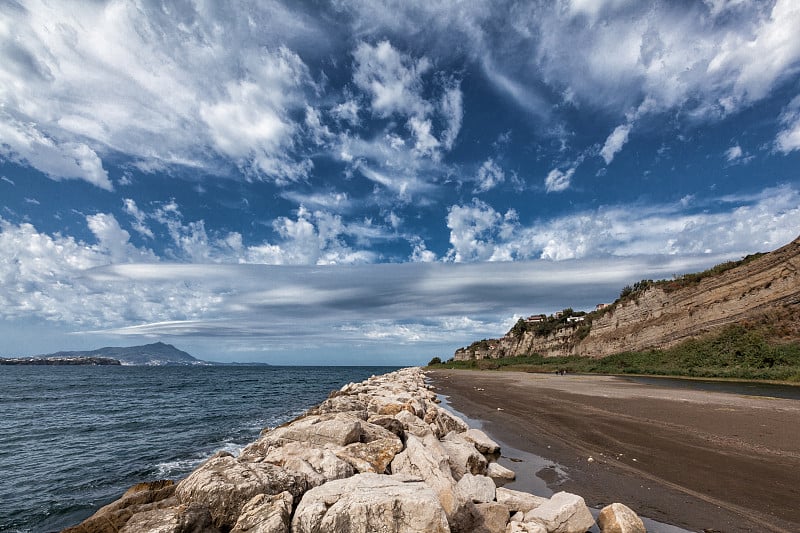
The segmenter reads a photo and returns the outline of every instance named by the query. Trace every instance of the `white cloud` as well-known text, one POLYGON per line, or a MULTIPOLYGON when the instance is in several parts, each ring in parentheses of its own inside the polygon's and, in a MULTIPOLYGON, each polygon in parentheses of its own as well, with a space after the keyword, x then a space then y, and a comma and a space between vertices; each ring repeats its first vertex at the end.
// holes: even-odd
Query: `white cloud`
POLYGON ((800 25, 800 8, 794 0, 777 0, 768 16, 761 19, 750 35, 743 32, 729 32, 720 43, 719 50, 708 66, 708 73, 719 76, 732 75, 733 80, 732 97, 746 101, 756 101, 765 97, 777 82, 798 71, 800 58, 800 39, 797 39, 797 29, 800 25))
POLYGON ((24 123, 14 119, 6 113, 0 111, 0 156, 21 163, 30 165, 55 180, 70 179, 81 179, 101 188, 110 191, 113 187, 98 155, 87 144, 76 142, 58 142, 40 132, 33 123, 24 123))
POLYGON ((54 178, 80 178, 106 189, 111 187, 99 158, 110 151, 128 155, 147 171, 177 165, 220 172, 219 154, 255 174, 291 180, 303 175, 304 161, 292 154, 292 137, 297 128, 289 113, 304 106, 306 93, 315 89, 309 85, 306 68, 291 48, 298 43, 314 47, 322 33, 312 20, 276 2, 262 2, 222 14, 203 5, 184 5, 168 10, 145 3, 133 4, 118 1, 72 5, 31 0, 23 8, 5 10, 7 24, 0 25, 0 38, 9 45, 0 49, 0 94, 8 114, 0 121, 8 151, 54 178), (270 23, 253 24, 254 19, 270 23))
POLYGON ((326 144, 334 135, 328 127, 322 123, 322 119, 319 111, 310 106, 306 106, 305 125, 313 142, 318 146, 326 144))
POLYGON ((786 127, 778 133, 775 143, 776 148, 783 153, 786 154, 795 150, 800 150, 800 96, 796 96, 783 112, 781 116, 781 123, 786 127))
POLYGON ((414 176, 409 170, 403 169, 399 169, 391 174, 376 171, 366 164, 359 164, 357 167, 358 171, 366 178, 382 186, 396 194, 398 199, 404 202, 409 202, 416 197, 423 196, 435 190, 435 186, 414 176))
POLYGON ((360 122, 358 113, 359 113, 360 108, 358 104, 355 100, 349 99, 344 102, 339 104, 338 104, 331 109, 331 115, 338 120, 346 122, 351 126, 358 126, 360 122))
POLYGON ((355 64, 353 79, 357 86, 371 96, 371 109, 375 115, 386 118, 394 114, 405 116, 426 116, 430 110, 430 105, 421 95, 423 82, 421 76, 431 69, 431 62, 425 57, 416 60, 396 50, 389 41, 384 40, 373 46, 367 43, 360 43, 353 53, 355 64))
POLYGON ((565 171, 562 171, 558 169, 554 169, 549 172, 545 179, 545 184, 546 192, 560 192, 569 188, 571 184, 571 180, 575 172, 575 166, 565 171))
POLYGON ((615 156, 627 142, 629 134, 632 128, 630 122, 616 127, 612 133, 607 138, 600 152, 601 158, 602 156, 607 166, 611 163, 615 156))
POLYGON ((139 234, 152 239, 154 238, 154 232, 145 224, 146 215, 139 209, 134 200, 130 199, 124 199, 123 202, 124 208, 126 213, 133 217, 132 228, 139 234))
POLYGON ((708 205, 722 205, 713 212, 686 213, 687 202, 697 202, 687 197, 674 204, 629 206, 608 206, 589 211, 579 212, 526 226, 519 223, 516 213, 510 212, 503 216, 486 203, 474 200, 472 205, 450 207, 447 220, 451 233, 447 259, 458 262, 492 260, 506 261, 536 259, 562 260, 604 256, 628 256, 661 254, 678 255, 711 253, 716 254, 744 254, 776 248, 800 235, 800 191, 789 186, 766 189, 756 196, 720 198, 708 205))
POLYGON ((436 261, 437 257, 435 253, 427 249, 425 241, 419 238, 417 238, 412 241, 413 247, 412 253, 409 259, 413 262, 421 262, 428 263, 436 261))
MULTIPOLYGON (((341 133, 334 151, 343 162, 351 163, 367 177, 383 185, 392 183, 431 182, 431 171, 440 174, 446 170, 438 166, 444 151, 452 150, 461 127, 463 116, 463 100, 459 80, 434 72, 432 62, 425 56, 415 58, 397 49, 386 39, 375 45, 361 42, 353 52, 353 81, 368 101, 373 117, 386 120, 383 133, 367 140, 350 131, 341 133)), ((344 113, 351 115, 350 110, 340 106, 354 102, 349 95, 347 101, 332 108, 331 114, 340 120, 344 113)), ((404 200, 408 200, 408 187, 389 186, 404 200)))
POLYGON ((220 153, 230 156, 242 166, 253 164, 257 170, 277 180, 296 180, 304 176, 307 169, 305 162, 295 163, 285 155, 295 132, 295 125, 287 115, 293 100, 292 94, 300 90, 308 80, 307 68, 297 54, 283 47, 273 54, 264 53, 257 63, 251 66, 250 79, 226 83, 226 96, 214 102, 200 104, 200 116, 206 124, 215 147, 220 153))
POLYGON ((98 242, 99 250, 108 253, 109 260, 114 263, 129 262, 140 262, 155 261, 156 257, 149 251, 138 249, 130 243, 130 234, 121 228, 115 217, 111 214, 99 213, 86 217, 87 226, 94 235, 98 242))
POLYGON ((505 182, 505 174, 502 168, 491 158, 488 158, 479 168, 477 174, 477 184, 473 192, 474 194, 486 192, 505 182))
POLYGON ((739 159, 743 156, 743 152, 741 147, 737 143, 737 145, 732 146, 725 152, 725 156, 728 162, 733 162, 739 159))
POLYGON ((447 226, 450 230, 450 240, 451 248, 446 256, 448 260, 456 262, 511 260, 507 247, 502 245, 512 237, 516 228, 517 221, 515 212, 511 209, 503 216, 487 204, 477 199, 473 199, 472 205, 461 206, 455 205, 448 208, 447 226))
POLYGON ((669 3, 653 6, 635 2, 588 2, 570 3, 567 11, 556 5, 552 10, 532 9, 515 14, 538 31, 535 58, 545 80, 560 91, 566 88, 581 102, 612 110, 620 114, 649 98, 654 102, 654 110, 661 111, 682 107, 699 119, 715 118, 734 112, 763 98, 800 68, 800 41, 795 36, 800 13, 794 0, 778 0, 772 7, 758 2, 712 2, 707 5, 688 6, 669 3), (590 16, 588 25, 581 16, 575 18, 576 12, 590 16), (602 24, 590 22, 602 19, 602 24))
POLYGON ((432 122, 428 119, 423 120, 416 117, 411 117, 408 122, 409 129, 413 132, 416 141, 413 149, 421 156, 428 156, 438 160, 440 143, 431 133, 432 127, 432 122))
POLYGON ((462 125, 463 117, 463 96, 459 85, 455 85, 446 89, 442 97, 440 105, 441 111, 446 121, 446 127, 442 134, 442 144, 448 151, 452 149, 462 125))

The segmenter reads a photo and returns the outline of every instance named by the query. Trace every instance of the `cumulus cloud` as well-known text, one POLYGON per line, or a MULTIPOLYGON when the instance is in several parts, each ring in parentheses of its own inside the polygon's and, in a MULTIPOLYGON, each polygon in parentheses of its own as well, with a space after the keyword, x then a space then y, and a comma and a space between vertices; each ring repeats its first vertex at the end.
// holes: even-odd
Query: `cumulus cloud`
POLYGON ((594 210, 575 213, 526 226, 519 222, 515 212, 502 215, 486 203, 474 200, 472 205, 451 207, 447 216, 451 247, 446 258, 455 261, 548 259, 557 261, 602 256, 629 256, 655 254, 677 255, 690 254, 745 254, 753 252, 753 242, 763 250, 773 249, 797 237, 800 228, 793 217, 800 217, 800 191, 790 186, 764 189, 760 194, 748 197, 723 197, 715 201, 723 206, 712 211, 686 213, 686 199, 672 204, 631 206, 606 206, 594 210))
POLYGON ((129 262, 153 261, 157 258, 151 252, 138 249, 130 243, 130 234, 120 227, 119 223, 113 215, 104 213, 86 216, 86 222, 89 229, 94 235, 98 242, 99 250, 107 253, 109 261, 114 263, 129 262))
POLYGON ((560 192, 569 188, 571 184, 571 180, 575 172, 575 166, 565 171, 561 171, 560 169, 554 169, 549 172, 545 179, 545 184, 546 192, 560 192))
POLYGON ((396 114, 403 116, 426 116, 430 110, 430 104, 422 97, 423 75, 431 69, 431 62, 425 57, 414 59, 400 52, 388 41, 384 40, 373 46, 367 43, 360 43, 353 53, 355 64, 353 78, 356 85, 370 96, 371 111, 375 114, 383 118, 396 114))
POLYGON ((448 260, 456 262, 510 260, 511 256, 507 247, 501 244, 508 242, 513 235, 517 225, 517 213, 513 210, 509 210, 503 215, 494 210, 490 205, 474 198, 472 204, 463 206, 455 205, 449 208, 447 218, 447 226, 450 230, 450 240, 451 248, 446 256, 448 260))
POLYGON ((600 155, 604 160, 607 166, 611 163, 615 156, 627 142, 629 134, 632 128, 632 124, 628 123, 616 127, 613 132, 609 135, 600 151, 600 155))
POLYGON ((505 182, 505 174, 502 168, 492 158, 488 158, 479 168, 477 174, 477 184, 473 192, 474 194, 486 192, 505 182))
MULTIPOLYGON (((443 152, 453 148, 463 120, 463 107, 460 81, 440 75, 434 76, 432 62, 425 56, 416 58, 397 49, 386 39, 374 45, 363 42, 354 49, 353 81, 368 99, 373 116, 388 121, 384 136, 368 140, 353 137, 352 132, 341 136, 339 153, 344 161, 368 160, 368 167, 379 174, 390 174, 393 167, 407 173, 420 174, 421 161, 428 160, 438 164, 443 152), (389 150, 394 152, 389 160, 375 158, 375 152, 385 152, 389 150), (396 120, 404 121, 405 131, 397 127, 396 120)), ((340 117, 343 109, 337 106, 332 112, 340 117)))

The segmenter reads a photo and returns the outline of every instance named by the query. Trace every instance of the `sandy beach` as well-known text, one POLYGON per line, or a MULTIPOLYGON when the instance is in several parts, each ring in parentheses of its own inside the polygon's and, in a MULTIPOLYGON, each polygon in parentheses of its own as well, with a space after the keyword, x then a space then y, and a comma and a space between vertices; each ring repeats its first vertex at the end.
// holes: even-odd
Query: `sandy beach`
POLYGON ((643 516, 697 532, 771 532, 794 533, 800 531, 800 401, 673 388, 667 385, 646 385, 615 377, 570 375, 564 376, 512 372, 440 370, 427 374, 439 393, 448 397, 453 408, 474 419, 481 420, 486 431, 515 449, 535 454, 562 466, 567 475, 558 475, 557 469, 545 468, 536 473, 553 490, 564 490, 582 495, 591 507, 622 501, 643 516))

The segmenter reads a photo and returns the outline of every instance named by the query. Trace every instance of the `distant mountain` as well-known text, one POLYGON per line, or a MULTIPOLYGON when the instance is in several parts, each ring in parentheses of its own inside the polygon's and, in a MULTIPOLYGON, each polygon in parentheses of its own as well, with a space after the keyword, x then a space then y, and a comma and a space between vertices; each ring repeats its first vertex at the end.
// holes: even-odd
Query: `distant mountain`
POLYGON ((104 358, 117 360, 123 365, 156 366, 197 365, 210 365, 210 363, 196 359, 189 354, 170 345, 161 342, 151 344, 128 347, 106 347, 90 351, 64 351, 38 356, 30 359, 63 360, 94 358, 104 358))

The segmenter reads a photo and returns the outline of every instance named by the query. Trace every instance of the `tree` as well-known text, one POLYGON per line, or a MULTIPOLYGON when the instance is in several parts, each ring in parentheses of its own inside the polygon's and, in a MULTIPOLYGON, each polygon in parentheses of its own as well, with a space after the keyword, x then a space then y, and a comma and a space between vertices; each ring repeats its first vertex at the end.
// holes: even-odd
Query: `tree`
POLYGON ((437 364, 442 364, 442 362, 440 358, 438 357, 433 357, 428 364, 428 366, 439 365, 437 364))

